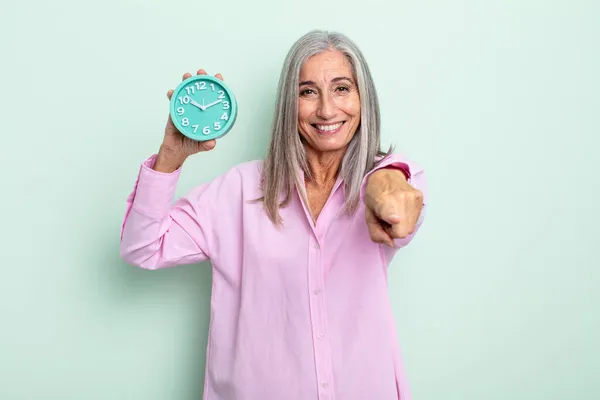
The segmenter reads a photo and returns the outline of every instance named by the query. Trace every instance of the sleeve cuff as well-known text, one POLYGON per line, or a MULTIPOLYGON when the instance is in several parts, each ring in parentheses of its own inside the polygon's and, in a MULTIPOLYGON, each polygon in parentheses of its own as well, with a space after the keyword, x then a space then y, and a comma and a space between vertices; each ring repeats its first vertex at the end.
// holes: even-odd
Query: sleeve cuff
POLYGON ((404 175, 407 181, 410 181, 411 176, 410 167, 406 163, 398 161, 399 162, 394 162, 386 166, 382 167, 383 168, 393 169, 397 169, 401 171, 404 175))
POLYGON ((156 153, 143 162, 140 168, 138 179, 136 183, 135 194, 133 198, 132 208, 138 212, 149 217, 157 218, 161 218, 168 215, 174 198, 181 170, 180 168, 173 172, 169 173, 159 172, 152 169, 156 159, 156 153))

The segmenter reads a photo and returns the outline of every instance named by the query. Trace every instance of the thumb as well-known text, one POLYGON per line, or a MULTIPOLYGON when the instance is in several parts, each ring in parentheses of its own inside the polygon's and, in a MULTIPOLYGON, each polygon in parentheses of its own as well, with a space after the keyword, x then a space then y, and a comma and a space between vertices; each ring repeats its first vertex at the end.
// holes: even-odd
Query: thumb
POLYGON ((378 213, 378 217, 385 222, 389 224, 398 224, 401 220, 400 216, 399 211, 394 205, 387 205, 380 208, 380 212, 378 213))

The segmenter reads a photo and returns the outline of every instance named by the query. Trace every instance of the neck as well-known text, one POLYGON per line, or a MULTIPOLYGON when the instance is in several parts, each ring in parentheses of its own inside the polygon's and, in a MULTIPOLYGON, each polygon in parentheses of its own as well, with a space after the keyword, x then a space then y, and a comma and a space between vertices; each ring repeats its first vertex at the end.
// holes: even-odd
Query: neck
POLYGON ((311 171, 313 179, 312 178, 311 183, 319 187, 323 187, 331 184, 336 180, 343 157, 345 151, 341 150, 333 152, 316 152, 311 149, 307 149, 307 161, 311 171))

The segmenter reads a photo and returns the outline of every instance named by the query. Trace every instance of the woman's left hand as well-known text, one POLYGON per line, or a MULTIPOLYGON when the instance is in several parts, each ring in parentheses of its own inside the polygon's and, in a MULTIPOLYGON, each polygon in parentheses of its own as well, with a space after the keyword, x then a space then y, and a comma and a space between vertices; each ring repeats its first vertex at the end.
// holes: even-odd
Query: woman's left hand
POLYGON ((375 243, 382 243, 394 248, 394 239, 405 238, 414 232, 420 214, 423 206, 423 193, 410 185, 401 170, 389 168, 385 168, 374 172, 368 178, 365 194, 366 212, 366 220, 371 238, 375 243))

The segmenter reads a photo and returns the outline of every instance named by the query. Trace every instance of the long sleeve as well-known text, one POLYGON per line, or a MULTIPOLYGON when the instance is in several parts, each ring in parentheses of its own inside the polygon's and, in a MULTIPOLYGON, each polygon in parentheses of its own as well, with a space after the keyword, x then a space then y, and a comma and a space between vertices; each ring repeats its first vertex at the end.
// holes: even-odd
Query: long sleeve
POLYGON ((392 167, 400 169, 408 178, 408 183, 416 189, 420 190, 423 194, 423 207, 418 219, 413 233, 404 238, 395 238, 394 242, 396 249, 406 246, 411 242, 419 230, 423 223, 426 215, 428 197, 426 177, 424 169, 418 164, 399 154, 393 154, 380 161, 378 165, 365 176, 361 197, 364 199, 364 190, 368 177, 374 172, 380 169, 392 167))
POLYGON ((187 196, 181 198, 173 204, 176 187, 181 170, 170 173, 161 173, 152 169, 157 155, 153 155, 143 162, 132 192, 127 198, 125 214, 121 230, 120 255, 126 263, 148 269, 155 269, 204 261, 209 258, 209 245, 206 234, 211 231, 211 222, 198 204, 207 190, 208 184, 196 188, 187 196))

